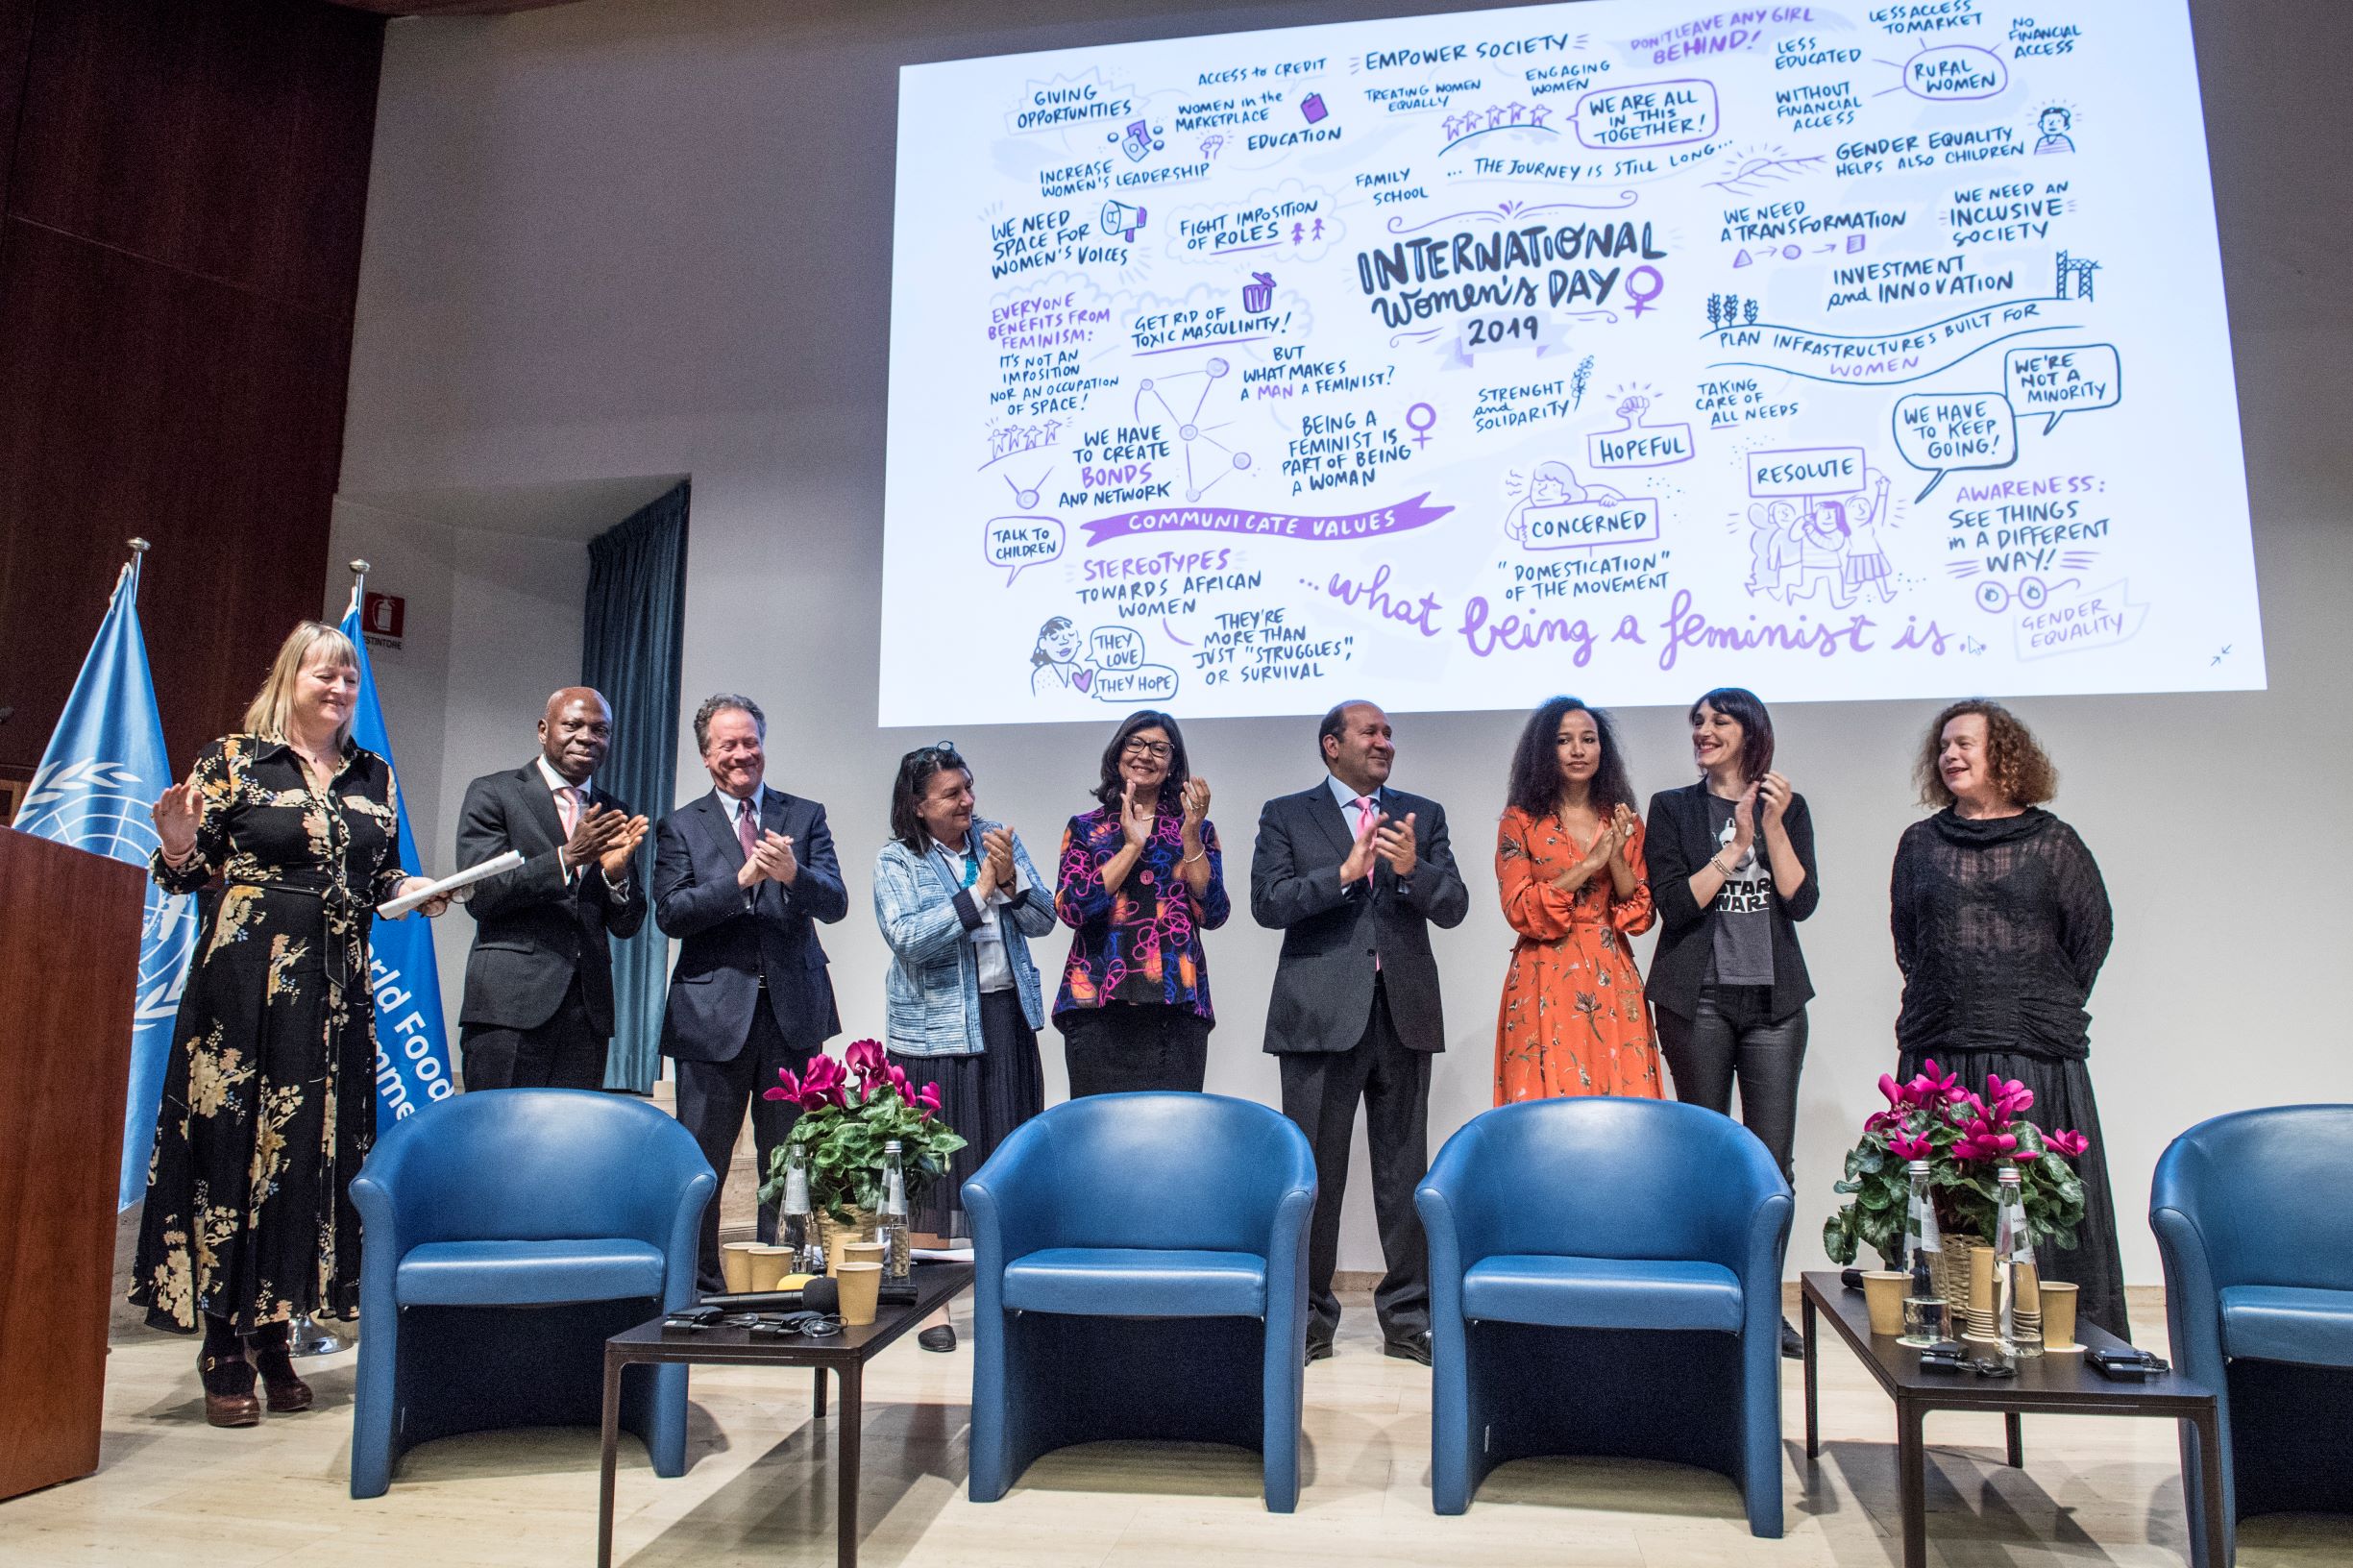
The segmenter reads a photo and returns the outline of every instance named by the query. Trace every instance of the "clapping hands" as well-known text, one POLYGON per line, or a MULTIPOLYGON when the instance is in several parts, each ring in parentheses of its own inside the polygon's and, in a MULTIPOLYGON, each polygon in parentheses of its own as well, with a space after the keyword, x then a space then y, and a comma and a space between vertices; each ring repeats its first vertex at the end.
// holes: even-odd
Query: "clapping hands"
POLYGON ((988 829, 982 836, 982 855, 972 891, 975 898, 984 901, 998 890, 1013 888, 1017 880, 1013 857, 1011 830, 1002 826, 988 829))

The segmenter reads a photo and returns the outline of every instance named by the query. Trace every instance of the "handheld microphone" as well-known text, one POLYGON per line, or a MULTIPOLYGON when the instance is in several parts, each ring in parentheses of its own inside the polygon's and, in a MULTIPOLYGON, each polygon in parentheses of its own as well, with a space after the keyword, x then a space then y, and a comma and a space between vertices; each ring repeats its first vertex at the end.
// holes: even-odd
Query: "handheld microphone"
POLYGON ((702 1305, 733 1311, 812 1311, 835 1315, 840 1310, 839 1288, 835 1280, 821 1276, 787 1276, 801 1281, 799 1285, 768 1291, 706 1294, 699 1297, 702 1305))

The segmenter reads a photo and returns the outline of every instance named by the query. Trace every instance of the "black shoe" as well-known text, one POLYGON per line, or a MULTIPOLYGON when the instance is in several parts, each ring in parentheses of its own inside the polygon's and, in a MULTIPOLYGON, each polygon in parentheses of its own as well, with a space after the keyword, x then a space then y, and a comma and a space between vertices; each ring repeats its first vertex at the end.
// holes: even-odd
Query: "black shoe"
POLYGON ((920 1331, 917 1337, 918 1346, 926 1351, 941 1353, 948 1353, 955 1350, 958 1342, 956 1333, 951 1325, 942 1324, 920 1331))
POLYGON ((1803 1360, 1803 1341, 1800 1332, 1783 1317, 1779 1327, 1779 1354, 1785 1359, 1803 1360))
POLYGON ((1332 1358, 1335 1353, 1334 1337, 1311 1333, 1305 1340, 1305 1362, 1311 1364, 1318 1360, 1332 1358))
POLYGON ((1426 1330, 1418 1333, 1385 1339, 1384 1349, 1385 1356, 1416 1361, 1425 1366, 1432 1365, 1432 1334, 1426 1330))

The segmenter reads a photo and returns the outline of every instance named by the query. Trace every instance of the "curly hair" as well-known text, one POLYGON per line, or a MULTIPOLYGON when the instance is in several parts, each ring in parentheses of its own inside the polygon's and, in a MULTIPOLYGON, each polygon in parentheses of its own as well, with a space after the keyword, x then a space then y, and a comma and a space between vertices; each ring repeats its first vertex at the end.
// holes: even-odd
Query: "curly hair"
POLYGON ((1600 761, 1589 788, 1589 803, 1596 812, 1606 816, 1618 805, 1638 806, 1611 720, 1606 713, 1573 697, 1561 696, 1549 699, 1529 718, 1516 746, 1507 785, 1507 804, 1538 818, 1558 810, 1563 785, 1557 747, 1558 728, 1566 714, 1581 711, 1590 714, 1600 740, 1600 761))
POLYGON ((1945 727, 1956 718, 1972 715, 1981 716, 1986 722, 1989 767, 1994 783, 2012 803, 2021 806, 2038 805, 2054 797, 2059 776, 2053 764, 2026 725, 2004 706, 1988 699, 1974 698, 1953 702, 1937 714, 1928 727, 1915 764, 1914 778, 1921 804, 1935 810, 1952 806, 1956 797, 1943 780, 1939 760, 1945 727))
POLYGON ((1171 750, 1168 772, 1159 790, 1158 810, 1179 810, 1183 791, 1189 778, 1188 755, 1182 734, 1174 717, 1164 712, 1146 709, 1131 714, 1119 726, 1101 756, 1098 786, 1092 794, 1100 805, 1115 809, 1126 792, 1120 770, 1121 758, 1130 738, 1141 730, 1157 727, 1165 731, 1171 750))
POLYGON ((742 712, 753 722, 756 733, 764 746, 766 725, 764 713, 753 700, 738 694, 722 692, 709 697, 699 706, 691 722, 699 754, 707 755, 709 750, 709 724, 719 713, 731 709, 742 712))

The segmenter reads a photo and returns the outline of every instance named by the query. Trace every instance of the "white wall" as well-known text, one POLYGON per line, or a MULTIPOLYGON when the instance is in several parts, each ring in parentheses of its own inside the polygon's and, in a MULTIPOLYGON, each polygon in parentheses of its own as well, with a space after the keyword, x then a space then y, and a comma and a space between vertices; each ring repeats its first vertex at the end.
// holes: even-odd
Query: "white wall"
MULTIPOLYGON (((578 680, 588 559, 580 541, 469 528, 347 499, 336 503, 331 538, 330 617, 340 618, 351 587, 342 564, 355 557, 370 560, 369 588, 406 600, 403 646, 370 648, 370 662, 401 775, 411 831, 429 873, 454 868, 454 837, 466 787, 477 775, 527 762, 538 749, 534 727, 550 693, 578 680)), ((475 924, 463 912, 435 921, 435 958, 453 1053, 465 962, 475 924)))
MULTIPOLYGON (((873 728, 895 67, 913 61, 1455 8, 1437 4, 1133 5, 1114 19, 1084 0, 956 0, 777 5, 769 0, 598 1, 496 20, 402 21, 388 32, 345 455, 346 490, 534 482, 582 474, 693 473, 685 701, 722 686, 753 693, 770 710, 772 778, 827 802, 850 878, 854 914, 826 939, 848 1031, 876 1030, 883 950, 865 905, 895 757, 940 736, 873 728)), ((2332 62, 2353 52, 2353 9, 2337 0, 2196 0, 2273 690, 2247 696, 2045 700, 2026 706, 2066 774, 2058 805, 2101 858, 2119 912, 2116 952, 2095 996, 2094 1053, 2130 1278, 2158 1278, 2143 1215, 2148 1169, 2173 1133, 2220 1109, 2353 1095, 2336 999, 2353 921, 2332 894, 2344 806, 2333 789, 2353 762, 2342 696, 2353 586, 2353 468, 2341 438, 2353 355, 2353 264, 2344 256, 2342 187, 2353 152, 2332 62)), ((1912 810, 1906 766, 1930 702, 1783 707, 1781 754, 1821 823, 1824 906, 1803 935, 1820 992, 1802 1097, 1795 1267, 1813 1265, 1838 1160, 1892 1062, 1897 982, 1885 928, 1887 859, 1912 810)), ((1403 720, 1399 782, 1449 804, 1475 895, 1472 919, 1440 941, 1451 1044, 1434 1079, 1433 1143, 1488 1103, 1494 1003, 1511 939, 1495 907, 1487 839, 1518 715, 1485 713, 1403 720)), ((1042 857, 1081 797, 1106 725, 949 731, 977 764, 984 810, 1012 819, 1042 857)), ((1311 721, 1228 721, 1188 731, 1242 878, 1258 802, 1315 779, 1311 721)), ((1210 938, 1219 1013, 1210 1087, 1273 1100, 1277 1076, 1257 1047, 1277 943, 1242 923, 1210 938)), ((1679 716, 1656 708, 1622 715, 1642 790, 1684 781, 1679 716)), ((1342 1266, 1377 1266, 1360 1152, 1342 1266)), ((695 794, 703 776, 682 736, 680 790, 695 794)), ((1061 1092, 1058 1041, 1047 1037, 1049 1086, 1061 1092)), ((547 611, 577 618, 577 588, 547 611)))

